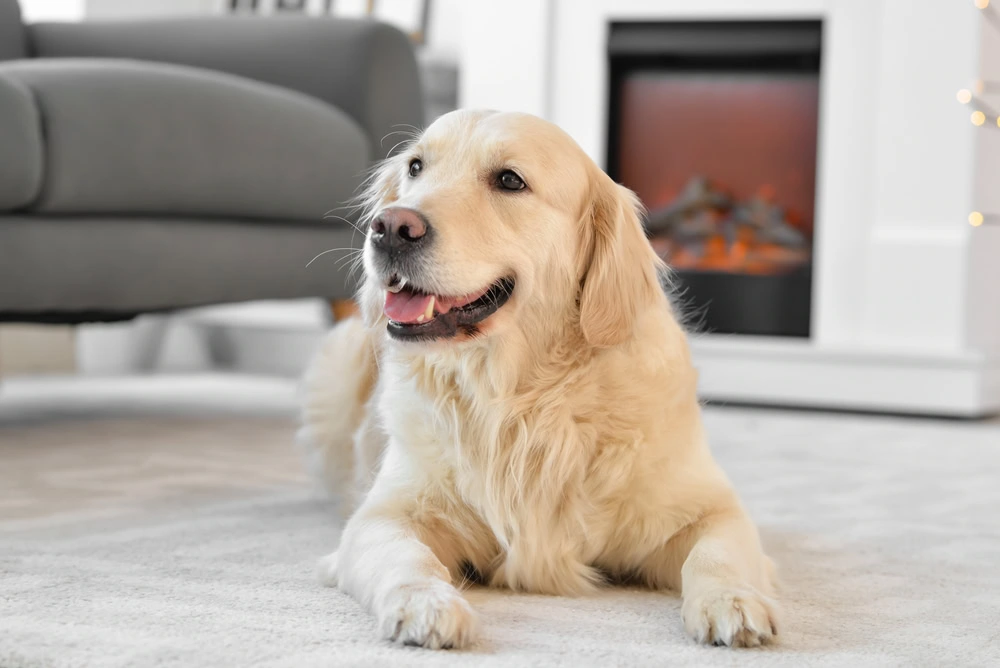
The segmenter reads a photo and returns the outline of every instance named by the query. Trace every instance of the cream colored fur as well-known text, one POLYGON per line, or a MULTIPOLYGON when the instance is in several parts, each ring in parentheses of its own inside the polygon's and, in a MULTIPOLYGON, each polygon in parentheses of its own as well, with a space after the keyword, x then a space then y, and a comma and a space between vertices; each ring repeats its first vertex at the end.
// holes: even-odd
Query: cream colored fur
POLYGON ((366 280, 360 296, 365 319, 337 326, 312 371, 303 432, 338 491, 353 480, 364 491, 378 453, 382 452, 371 488, 347 523, 338 551, 321 562, 321 578, 356 597, 377 619, 383 637, 430 647, 463 647, 477 636, 476 614, 459 592, 465 565, 472 565, 491 585, 558 595, 585 595, 609 579, 636 579, 653 587, 681 590, 683 625, 697 642, 752 646, 772 640, 777 630, 772 571, 755 529, 724 474, 713 461, 706 442, 686 338, 658 282, 660 263, 644 236, 634 195, 615 184, 558 128, 528 115, 457 111, 437 121, 407 149, 382 165, 368 187, 367 216, 390 204, 420 210, 436 229, 436 243, 424 287, 440 294, 465 295, 508 275, 517 277, 512 299, 491 317, 479 338, 424 344, 390 341, 381 312, 384 277, 378 276, 366 243, 366 280), (515 168, 528 184, 528 191, 504 194, 489 184, 501 168, 515 168), (407 165, 414 156, 424 160, 419 178, 408 178, 407 165))

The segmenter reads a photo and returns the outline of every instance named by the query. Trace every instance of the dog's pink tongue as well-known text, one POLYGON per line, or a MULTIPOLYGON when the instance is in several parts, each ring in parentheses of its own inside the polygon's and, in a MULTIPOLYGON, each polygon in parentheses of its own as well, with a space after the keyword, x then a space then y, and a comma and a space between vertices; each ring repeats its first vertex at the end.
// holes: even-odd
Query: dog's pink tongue
POLYGON ((393 321, 405 324, 411 324, 420 322, 419 317, 426 314, 428 305, 433 296, 405 291, 395 292, 387 292, 384 307, 384 314, 393 321))
POLYGON ((461 297, 447 297, 426 295, 405 290, 395 293, 387 291, 383 310, 385 315, 395 322, 409 324, 424 322, 437 315, 446 313, 452 309, 464 306, 482 297, 489 289, 484 289, 479 292, 461 297), (436 300, 429 316, 428 307, 432 298, 436 300), (422 314, 424 319, 419 319, 422 314))

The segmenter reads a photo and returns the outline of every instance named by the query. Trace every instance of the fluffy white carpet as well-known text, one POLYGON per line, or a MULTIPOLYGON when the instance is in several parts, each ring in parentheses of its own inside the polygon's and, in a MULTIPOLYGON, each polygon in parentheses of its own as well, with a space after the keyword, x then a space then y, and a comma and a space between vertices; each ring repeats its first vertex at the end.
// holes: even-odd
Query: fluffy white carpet
POLYGON ((678 599, 670 594, 614 588, 594 598, 563 599, 475 589, 467 593, 480 612, 486 637, 472 652, 438 652, 392 646, 375 638, 372 620, 348 597, 318 585, 313 575, 314 560, 331 549, 337 539, 326 502, 304 483, 291 442, 291 390, 285 386, 238 383, 249 408, 238 410, 212 399, 231 387, 214 379, 142 402, 135 388, 106 393, 104 404, 84 392, 87 410, 56 410, 34 386, 8 386, 0 404, 0 668, 103 666, 523 666, 997 666, 1000 658, 1000 425, 733 409, 708 409, 707 422, 717 456, 742 492, 783 575, 785 619, 778 647, 742 651, 694 646, 681 631, 678 599))

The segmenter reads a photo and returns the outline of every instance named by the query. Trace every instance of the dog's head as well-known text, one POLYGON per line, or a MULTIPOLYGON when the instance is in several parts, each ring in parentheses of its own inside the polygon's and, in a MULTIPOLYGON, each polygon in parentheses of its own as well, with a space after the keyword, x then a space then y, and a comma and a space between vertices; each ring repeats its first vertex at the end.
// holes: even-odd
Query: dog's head
POLYGON ((364 195, 366 239, 364 253, 366 280, 360 297, 369 324, 386 327, 391 339, 410 342, 435 340, 453 343, 487 339, 516 328, 529 337, 548 328, 574 326, 592 346, 611 346, 630 338, 637 316, 661 297, 657 276, 658 259, 645 237, 635 196, 605 175, 565 132, 538 118, 523 114, 459 111, 440 118, 410 145, 378 167, 364 195))

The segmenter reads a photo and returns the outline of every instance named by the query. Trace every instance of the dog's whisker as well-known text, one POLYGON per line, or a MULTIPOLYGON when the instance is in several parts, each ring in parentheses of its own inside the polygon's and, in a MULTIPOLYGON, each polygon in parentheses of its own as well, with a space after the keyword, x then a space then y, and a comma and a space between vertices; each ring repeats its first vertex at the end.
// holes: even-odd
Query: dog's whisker
POLYGON ((342 269, 345 265, 348 269, 348 277, 351 277, 363 265, 363 256, 359 254, 354 254, 353 256, 346 257, 339 261, 338 269, 342 269))
POLYGON ((305 265, 306 269, 307 268, 320 257, 333 252, 346 251, 353 254, 354 253, 360 252, 360 250, 355 248, 332 248, 324 251, 318 254, 305 265))
POLYGON ((355 254, 349 254, 339 259, 335 262, 335 266, 337 270, 341 270, 350 263, 355 261, 356 257, 355 254))
POLYGON ((405 144, 412 143, 413 139, 408 138, 396 143, 392 148, 388 149, 390 150, 386 153, 391 156, 395 151, 399 147, 405 144))
POLYGON ((385 134, 380 140, 380 146, 384 147, 384 141, 389 137, 395 135, 405 135, 408 140, 416 139, 419 134, 419 131, 415 129, 403 129, 401 130, 393 130, 385 134))
POLYGON ((392 125, 391 127, 396 128, 404 128, 399 132, 408 132, 413 139, 417 139, 422 133, 423 135, 424 130, 411 124, 401 123, 392 125))
POLYGON ((328 214, 323 216, 324 220, 328 219, 332 219, 339 220, 349 225, 356 231, 363 234, 366 234, 359 224, 352 221, 344 217, 337 215, 328 214))
POLYGON ((352 279, 357 272, 363 269, 363 256, 359 256, 355 259, 354 259, 348 270, 348 277, 352 279))

